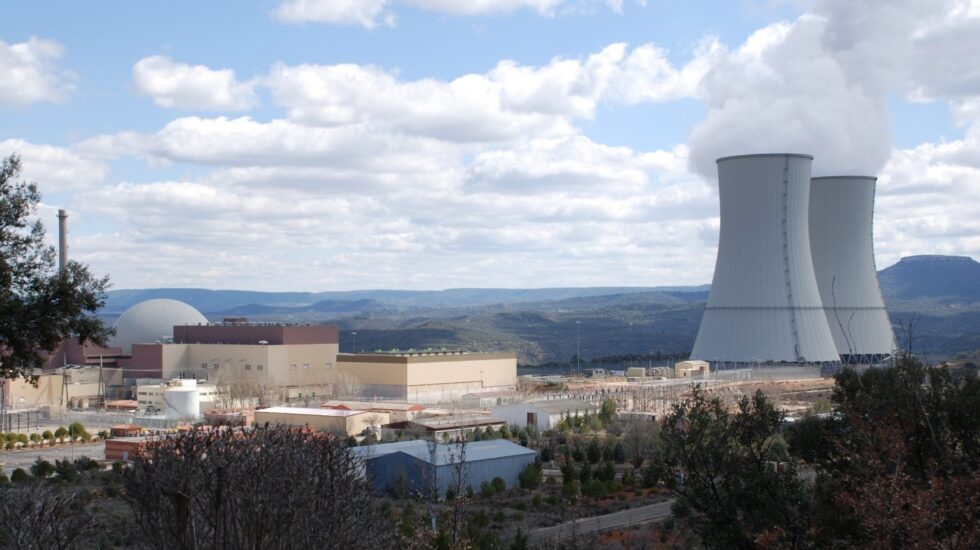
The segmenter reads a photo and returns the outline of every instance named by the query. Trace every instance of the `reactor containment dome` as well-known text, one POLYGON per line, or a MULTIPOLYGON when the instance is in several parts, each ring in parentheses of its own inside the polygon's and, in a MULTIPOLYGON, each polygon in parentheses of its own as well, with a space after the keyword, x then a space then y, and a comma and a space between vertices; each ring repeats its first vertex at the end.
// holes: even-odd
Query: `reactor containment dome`
POLYGON ((828 322, 842 363, 870 364, 881 361, 892 353, 896 346, 893 331, 878 284, 873 248, 873 215, 876 178, 867 176, 812 177, 809 213, 810 242, 815 274, 828 322))
POLYGON ((690 358, 712 362, 715 367, 778 363, 834 365, 839 362, 838 351, 828 325, 815 276, 810 246, 808 222, 812 156, 796 154, 762 154, 720 158, 717 162, 720 208, 720 233, 717 259, 708 301, 690 358))
POLYGON ((208 324, 207 319, 197 310, 186 303, 170 299, 151 299, 136 304, 128 309, 119 317, 114 325, 117 334, 110 340, 110 346, 122 348, 123 353, 128 354, 132 353, 132 344, 163 342, 173 337, 173 326, 178 325, 191 325, 208 324))

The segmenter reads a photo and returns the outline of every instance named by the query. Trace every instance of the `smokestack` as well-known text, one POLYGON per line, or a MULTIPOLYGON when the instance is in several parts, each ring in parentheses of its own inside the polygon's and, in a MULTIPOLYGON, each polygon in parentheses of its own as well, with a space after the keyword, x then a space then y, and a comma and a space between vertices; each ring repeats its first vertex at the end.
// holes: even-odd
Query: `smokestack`
POLYGON ((65 209, 59 209, 58 213, 59 227, 59 271, 62 272, 66 269, 66 265, 68 260, 67 251, 67 220, 68 216, 65 209))
POLYGON ((723 365, 771 363, 837 363, 839 356, 824 311, 814 272, 810 246, 808 215, 812 156, 797 154, 765 154, 718 158, 720 213, 720 232, 718 254, 709 297, 691 357, 723 365))

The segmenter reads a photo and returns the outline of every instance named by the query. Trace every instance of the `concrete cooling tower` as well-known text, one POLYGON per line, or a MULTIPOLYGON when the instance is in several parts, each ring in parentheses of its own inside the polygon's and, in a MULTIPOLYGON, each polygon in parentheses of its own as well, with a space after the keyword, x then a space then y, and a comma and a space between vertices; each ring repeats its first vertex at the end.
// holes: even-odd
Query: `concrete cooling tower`
POLYGON ((710 294, 691 357, 721 366, 746 364, 789 363, 837 364, 839 357, 824 311, 815 277, 810 247, 808 218, 812 156, 797 154, 765 154, 728 157, 718 160, 720 212, 720 235, 717 259, 710 294))
POLYGON ((879 289, 873 251, 873 214, 876 178, 864 176, 815 177, 811 181, 809 216, 810 244, 816 278, 828 322, 842 363, 872 363, 880 361, 892 353, 896 346, 892 327, 879 289))

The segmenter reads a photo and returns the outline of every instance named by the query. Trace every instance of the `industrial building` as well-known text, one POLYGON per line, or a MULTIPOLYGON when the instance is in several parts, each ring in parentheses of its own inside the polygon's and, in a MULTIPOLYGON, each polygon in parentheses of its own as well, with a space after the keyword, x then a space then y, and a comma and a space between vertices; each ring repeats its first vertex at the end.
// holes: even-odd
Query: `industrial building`
POLYGON ((564 418, 588 414, 592 415, 598 413, 598 407, 588 402, 576 399, 554 399, 520 403, 492 408, 491 415, 508 423, 520 426, 535 426, 539 431, 543 431, 557 428, 564 418))
POLYGON ((839 363, 839 354, 828 324, 815 274, 810 242, 809 213, 812 156, 797 154, 763 154, 726 157, 717 160, 720 209, 720 233, 716 265, 709 296, 691 358, 722 366, 780 363, 823 365, 839 363))
POLYGON ((383 427, 383 436, 397 436, 407 434, 415 434, 418 438, 432 439, 442 441, 456 440, 461 437, 465 437, 476 431, 483 431, 487 429, 497 430, 506 425, 504 421, 486 415, 476 414, 463 414, 418 418, 410 421, 398 422, 393 422, 383 427))
POLYGON ((419 352, 408 353, 341 354, 337 356, 338 369, 356 378, 361 383, 361 391, 364 396, 408 401, 426 404, 456 401, 466 394, 488 390, 506 391, 515 389, 517 377, 517 353, 419 352))
POLYGON ((151 413, 163 413, 172 418, 187 419, 197 419, 202 413, 215 408, 218 391, 217 386, 205 384, 198 384, 196 379, 176 379, 161 383, 154 381, 138 380, 136 388, 137 401, 139 409, 151 413))
POLYGON ((510 487, 516 486, 521 472, 534 462, 537 452, 506 440, 499 439, 466 443, 465 449, 458 444, 431 444, 425 441, 417 440, 352 448, 351 452, 363 461, 366 474, 377 493, 391 492, 399 484, 404 483, 406 491, 413 494, 430 494, 434 481, 435 489, 440 498, 445 497, 448 489, 454 486, 454 477, 457 465, 461 464, 463 486, 479 490, 481 484, 499 477, 510 487), (465 451, 465 462, 459 459, 465 451))
POLYGON ((816 279, 831 332, 842 363, 870 364, 881 361, 896 349, 894 333, 878 284, 873 248, 873 215, 876 178, 867 176, 812 177, 809 210, 810 244, 816 279))
POLYGON ((361 401, 339 400, 330 400, 320 405, 324 408, 340 410, 356 410, 365 411, 382 412, 387 414, 391 422, 402 422, 412 420, 427 409, 423 406, 418 404, 382 401, 361 401))
POLYGON ((706 378, 710 373, 710 366, 708 362, 696 360, 688 360, 675 363, 674 374, 674 378, 706 378))
POLYGON ((341 437, 363 434, 366 430, 378 430, 382 425, 390 423, 387 413, 371 411, 358 411, 318 408, 271 407, 255 411, 255 421, 257 425, 286 425, 300 427, 307 426, 315 430, 341 437))

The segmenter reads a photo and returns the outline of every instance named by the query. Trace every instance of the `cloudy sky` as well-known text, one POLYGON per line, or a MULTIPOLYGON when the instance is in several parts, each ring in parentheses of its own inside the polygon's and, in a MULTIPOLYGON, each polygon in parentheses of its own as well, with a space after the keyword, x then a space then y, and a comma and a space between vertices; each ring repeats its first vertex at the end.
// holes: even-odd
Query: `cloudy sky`
POLYGON ((0 155, 21 154, 26 173, 45 193, 41 214, 53 231, 57 207, 70 210, 71 256, 112 277, 115 289, 165 286, 280 290, 701 284, 711 281, 718 227, 714 158, 730 154, 775 151, 813 153, 815 175, 864 174, 879 175, 875 223, 878 268, 911 254, 980 254, 980 0, 661 1, 615 0, 230 0, 202 2, 20 2, 5 6, 0 35, 0 155))

